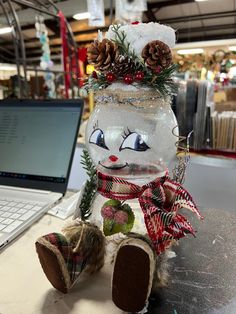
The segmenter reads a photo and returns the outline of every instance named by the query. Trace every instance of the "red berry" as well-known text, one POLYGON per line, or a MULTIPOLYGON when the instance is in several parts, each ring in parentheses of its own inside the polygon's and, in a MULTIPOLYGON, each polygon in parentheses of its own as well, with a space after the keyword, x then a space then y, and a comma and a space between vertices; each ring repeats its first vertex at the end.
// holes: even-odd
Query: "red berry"
POLYGON ((117 77, 113 74, 115 73, 109 72, 106 74, 106 80, 110 83, 112 83, 116 78, 117 77))
POLYGON ((101 214, 104 219, 113 219, 115 214, 116 210, 114 207, 110 206, 106 206, 101 209, 101 214))
POLYGON ((134 81, 134 79, 132 75, 128 74, 126 74, 123 78, 124 83, 128 84, 132 84, 134 81))
POLYGON ((135 80, 140 81, 142 81, 144 77, 144 72, 140 71, 139 71, 135 73, 135 80))
POLYGON ((120 210, 118 210, 114 215, 114 219, 117 224, 119 224, 123 225, 128 223, 128 213, 124 211, 120 210))

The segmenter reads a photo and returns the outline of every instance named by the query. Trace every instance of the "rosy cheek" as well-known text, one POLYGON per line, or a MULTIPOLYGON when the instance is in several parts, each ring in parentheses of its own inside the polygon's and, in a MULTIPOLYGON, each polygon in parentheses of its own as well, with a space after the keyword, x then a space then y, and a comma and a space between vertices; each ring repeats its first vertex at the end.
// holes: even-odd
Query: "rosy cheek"
POLYGON ((111 155, 108 157, 111 162, 116 162, 118 159, 118 157, 114 155, 111 155))

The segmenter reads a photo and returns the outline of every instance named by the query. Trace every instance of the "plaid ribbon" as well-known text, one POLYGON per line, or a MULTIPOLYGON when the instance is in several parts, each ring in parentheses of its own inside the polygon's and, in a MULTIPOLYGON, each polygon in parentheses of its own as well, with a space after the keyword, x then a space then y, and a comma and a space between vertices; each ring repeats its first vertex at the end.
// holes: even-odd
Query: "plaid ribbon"
POLYGON ((196 214, 198 218, 203 219, 198 210, 196 205, 192 199, 191 195, 178 183, 170 179, 167 175, 149 183, 143 186, 139 186, 117 177, 109 176, 99 172, 97 173, 98 181, 98 192, 106 198, 124 200, 138 198, 142 210, 144 215, 144 220, 148 234, 155 248, 157 254, 161 253, 170 246, 171 242, 175 239, 177 240, 190 233, 195 236, 194 230, 191 225, 183 215, 177 213, 180 208, 184 208, 189 210, 196 214))
POLYGON ((45 239, 57 248, 60 252, 62 256, 65 261, 70 278, 72 285, 86 266, 86 262, 81 254, 72 252, 72 249, 64 235, 57 233, 51 233, 44 236, 42 237, 45 239))

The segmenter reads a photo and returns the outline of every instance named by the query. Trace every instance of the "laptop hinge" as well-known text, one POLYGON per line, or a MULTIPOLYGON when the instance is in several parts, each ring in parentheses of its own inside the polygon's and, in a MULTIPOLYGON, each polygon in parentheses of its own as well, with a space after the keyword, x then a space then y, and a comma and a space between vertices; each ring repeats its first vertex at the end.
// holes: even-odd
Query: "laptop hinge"
POLYGON ((50 194, 51 192, 51 191, 34 189, 22 188, 19 187, 5 186, 0 185, 0 189, 11 190, 18 191, 27 192, 39 194, 50 194))

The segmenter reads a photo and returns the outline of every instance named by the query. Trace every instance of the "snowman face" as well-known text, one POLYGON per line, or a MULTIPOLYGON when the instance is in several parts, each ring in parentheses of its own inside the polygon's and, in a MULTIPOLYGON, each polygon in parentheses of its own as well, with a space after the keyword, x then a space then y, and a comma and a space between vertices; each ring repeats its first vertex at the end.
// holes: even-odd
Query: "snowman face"
POLYGON ((148 182, 157 177, 163 175, 169 162, 176 155, 176 146, 175 148, 176 137, 172 134, 172 130, 177 124, 174 114, 168 105, 156 107, 155 109, 141 109, 125 104, 101 104, 97 105, 88 122, 86 133, 86 142, 90 155, 98 170, 109 175, 122 177, 130 181, 139 179, 144 182, 148 182))

